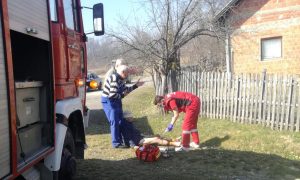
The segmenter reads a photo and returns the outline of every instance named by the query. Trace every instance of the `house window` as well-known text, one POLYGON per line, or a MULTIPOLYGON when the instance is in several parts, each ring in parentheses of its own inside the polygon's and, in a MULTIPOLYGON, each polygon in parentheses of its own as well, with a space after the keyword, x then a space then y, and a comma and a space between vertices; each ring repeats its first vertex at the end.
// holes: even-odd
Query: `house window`
POLYGON ((282 37, 275 37, 273 38, 261 39, 261 61, 268 60, 276 58, 281 58, 282 56, 282 37))

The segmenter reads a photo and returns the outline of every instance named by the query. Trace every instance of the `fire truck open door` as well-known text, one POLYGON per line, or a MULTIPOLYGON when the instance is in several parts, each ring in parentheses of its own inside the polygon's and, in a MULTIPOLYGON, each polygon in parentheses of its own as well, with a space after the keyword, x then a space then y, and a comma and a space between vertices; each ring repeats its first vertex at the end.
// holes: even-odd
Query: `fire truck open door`
POLYGON ((3 36, 2 24, 3 20, 2 17, 3 17, 1 13, 0 12, 0 17, 1 21, 0 26, 0 166, 1 164, 0 172, 0 179, 5 176, 11 173, 11 169, 10 156, 11 158, 10 149, 10 133, 9 128, 10 130, 9 121, 8 101, 7 86, 7 80, 6 71, 5 66, 6 68, 5 57, 3 40, 3 36))
POLYGON ((13 68, 13 73, 16 102, 16 127, 14 127, 17 133, 16 143, 12 145, 12 149, 17 149, 15 154, 11 156, 16 158, 18 171, 34 164, 52 149, 54 149, 54 108, 53 75, 53 66, 51 50, 50 33, 50 29, 47 5, 48 1, 22 0, 9 0, 7 2, 10 38, 11 44, 13 68))

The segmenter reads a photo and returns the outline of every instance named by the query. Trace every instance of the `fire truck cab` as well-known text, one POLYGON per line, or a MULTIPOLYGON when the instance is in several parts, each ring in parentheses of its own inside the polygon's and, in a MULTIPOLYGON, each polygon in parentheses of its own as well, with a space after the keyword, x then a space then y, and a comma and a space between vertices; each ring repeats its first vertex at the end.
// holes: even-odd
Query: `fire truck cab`
MULTIPOLYGON (((85 137, 85 128, 88 118, 88 110, 85 105, 85 82, 87 70, 86 44, 87 38, 83 28, 80 0, 1 0, 0 7, 0 179, 14 179, 20 177, 26 179, 71 179, 76 170, 76 158, 84 158, 84 150, 86 146, 85 137)), ((103 4, 96 4, 92 9, 95 36, 104 34, 103 9, 103 4)))

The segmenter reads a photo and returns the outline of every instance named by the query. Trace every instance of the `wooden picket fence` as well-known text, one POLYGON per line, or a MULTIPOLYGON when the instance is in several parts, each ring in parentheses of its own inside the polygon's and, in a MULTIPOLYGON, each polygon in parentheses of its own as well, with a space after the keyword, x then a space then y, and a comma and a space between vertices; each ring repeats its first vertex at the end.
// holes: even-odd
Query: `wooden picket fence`
POLYGON ((232 75, 229 77, 226 73, 208 72, 200 72, 195 68, 188 68, 183 70, 178 78, 180 91, 192 92, 201 98, 201 116, 216 119, 228 119, 234 122, 253 124, 260 124, 275 130, 287 130, 299 132, 300 120, 300 87, 298 77, 289 75, 269 75, 265 73, 259 74, 248 74, 232 75))

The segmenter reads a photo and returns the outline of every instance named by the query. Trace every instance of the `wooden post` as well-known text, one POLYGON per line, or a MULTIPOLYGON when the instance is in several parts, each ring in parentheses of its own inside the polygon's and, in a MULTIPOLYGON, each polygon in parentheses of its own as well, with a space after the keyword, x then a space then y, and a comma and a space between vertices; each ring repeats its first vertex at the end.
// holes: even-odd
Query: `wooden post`
POLYGON ((251 96, 251 92, 252 94, 250 87, 251 89, 251 74, 247 74, 246 77, 246 94, 245 92, 246 96, 245 103, 246 103, 245 108, 245 116, 244 121, 245 123, 249 123, 249 114, 250 110, 249 109, 251 108, 249 108, 251 101, 250 102, 251 96))
POLYGON ((297 101, 298 99, 297 103, 298 101, 297 113, 296 128, 296 132, 299 132, 300 130, 300 85, 298 81, 298 96, 297 101))
POLYGON ((293 92, 294 82, 293 78, 290 76, 289 78, 288 85, 290 85, 289 94, 288 92, 287 107, 286 111, 285 126, 285 130, 288 130, 290 124, 291 112, 292 102, 291 104, 292 100, 293 95, 292 97, 293 92))
POLYGON ((277 96, 277 92, 278 90, 277 85, 277 81, 278 77, 277 74, 276 74, 273 80, 273 99, 272 104, 271 123, 271 129, 274 129, 275 117, 276 112, 275 109, 276 111, 277 96))
POLYGON ((207 106, 208 102, 207 100, 208 96, 207 85, 208 84, 206 78, 207 78, 207 74, 206 72, 202 74, 202 79, 201 83, 202 82, 201 84, 203 85, 202 88, 203 86, 202 92, 203 96, 202 97, 202 113, 205 113, 205 117, 207 117, 207 106))
POLYGON ((246 95, 247 87, 247 75, 245 74, 243 75, 242 88, 242 92, 243 92, 241 100, 242 100, 241 106, 240 106, 242 111, 240 112, 242 113, 241 116, 241 123, 245 123, 245 115, 246 117, 245 113, 246 109, 247 93, 246 95))
POLYGON ((215 118, 220 118, 220 113, 221 103, 220 105, 221 99, 221 87, 222 89, 221 84, 221 75, 218 71, 217 75, 216 84, 217 91, 216 94, 217 95, 216 104, 216 114, 215 118))
POLYGON ((259 88, 260 83, 260 79, 259 74, 256 74, 255 77, 255 98, 254 111, 254 115, 253 122, 254 124, 258 123, 259 115, 258 117, 259 113, 259 102, 260 86, 259 88))
POLYGON ((234 117, 234 122, 238 121, 237 120, 238 109, 239 110, 238 108, 240 95, 240 76, 237 76, 236 83, 236 93, 235 100, 234 115, 233 113, 234 117))
POLYGON ((290 119, 290 127, 289 125, 290 131, 294 131, 296 126, 295 125, 295 120, 296 112, 295 114, 296 106, 296 97, 297 89, 297 85, 295 81, 294 77, 292 77, 293 79, 292 85, 293 89, 292 95, 291 99, 292 97, 291 104, 290 119))
POLYGON ((221 110, 221 114, 220 118, 222 119, 226 118, 226 114, 227 102, 227 78, 225 73, 221 73, 223 74, 222 77, 222 83, 223 81, 222 90, 222 100, 221 102, 222 106, 221 110))
POLYGON ((228 118, 229 120, 230 115, 229 117, 230 103, 230 99, 231 101, 230 94, 231 90, 232 90, 229 85, 230 81, 228 77, 228 75, 226 72, 225 77, 225 83, 226 81, 225 88, 225 101, 224 99, 225 103, 224 102, 225 106, 223 119, 224 118, 228 118))
POLYGON ((286 75, 283 79, 283 83, 282 84, 283 86, 283 90, 281 98, 282 98, 280 102, 282 103, 281 110, 280 126, 280 131, 284 130, 283 129, 284 123, 283 124, 284 120, 285 111, 286 103, 286 98, 287 82, 287 77, 286 75))
POLYGON ((234 98, 236 93, 235 92, 235 85, 236 83, 235 82, 237 78, 236 75, 233 79, 232 77, 232 83, 231 81, 232 86, 231 91, 231 120, 234 121, 234 112, 235 98, 234 98))
POLYGON ((253 78, 254 78, 253 74, 250 74, 250 90, 249 88, 250 92, 251 96, 250 95, 249 104, 250 108, 249 111, 249 119, 248 123, 252 124, 253 114, 254 103, 255 93, 256 92, 255 89, 255 82, 253 78))
POLYGON ((264 108, 263 103, 264 103, 263 100, 264 100, 265 88, 266 72, 266 70, 264 70, 262 74, 261 80, 260 84, 261 90, 259 97, 260 97, 259 99, 259 103, 258 118, 258 122, 260 125, 263 119, 263 106, 264 108))
POLYGON ((278 94, 277 96, 279 97, 277 98, 278 100, 277 106, 276 109, 277 114, 276 112, 275 125, 275 129, 279 130, 280 128, 280 124, 281 110, 282 104, 281 100, 282 98, 283 82, 283 77, 281 74, 278 78, 278 94))

